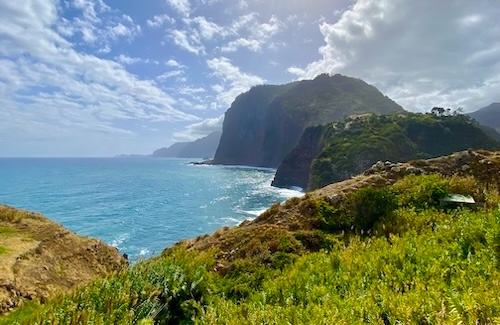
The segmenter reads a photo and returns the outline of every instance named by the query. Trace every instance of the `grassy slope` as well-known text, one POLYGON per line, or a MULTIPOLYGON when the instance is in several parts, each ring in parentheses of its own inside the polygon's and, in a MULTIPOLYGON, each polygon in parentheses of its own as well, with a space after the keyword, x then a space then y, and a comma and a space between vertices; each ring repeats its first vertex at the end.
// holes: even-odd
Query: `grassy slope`
MULTIPOLYGON (((192 323, 209 324, 309 324, 364 323, 392 324, 397 322, 428 324, 492 323, 500 322, 500 202, 497 184, 484 184, 471 177, 445 177, 433 175, 410 175, 390 186, 380 189, 368 187, 352 192, 340 201, 313 196, 293 200, 289 207, 300 205, 311 220, 311 230, 298 229, 289 231, 252 232, 253 227, 238 227, 241 241, 245 241, 245 252, 235 253, 230 257, 221 255, 222 246, 203 251, 187 250, 185 245, 179 245, 166 251, 162 256, 139 263, 117 276, 98 281, 69 295, 61 296, 42 305, 31 303, 0 320, 0 324, 84 323, 103 324, 121 323, 160 324, 192 323), (437 199, 448 192, 471 194, 486 205, 476 210, 463 209, 445 210, 437 206, 437 199), (260 240, 245 240, 245 231, 260 240)), ((268 214, 276 213, 279 208, 275 207, 268 214)))

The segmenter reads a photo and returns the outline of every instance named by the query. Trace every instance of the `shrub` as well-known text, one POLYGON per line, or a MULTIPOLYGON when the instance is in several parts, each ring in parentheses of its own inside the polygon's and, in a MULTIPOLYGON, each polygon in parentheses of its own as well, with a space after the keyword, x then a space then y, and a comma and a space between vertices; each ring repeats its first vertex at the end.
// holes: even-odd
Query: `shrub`
POLYGON ((330 232, 338 232, 344 230, 350 229, 353 223, 352 218, 348 215, 343 207, 335 207, 330 204, 323 199, 317 199, 310 202, 318 219, 319 217, 319 223, 320 229, 330 232))
POLYGON ((413 207, 420 210, 432 207, 439 207, 439 200, 450 193, 450 181, 441 176, 432 174, 430 175, 409 175, 398 181, 391 187, 398 195, 400 204, 406 207, 413 207))
POLYGON ((349 200, 350 210, 354 220, 354 224, 357 229, 364 230, 370 230, 379 221, 385 218, 391 217, 393 212, 397 207, 397 199, 395 194, 391 191, 385 188, 381 189, 370 187, 366 187, 359 190, 352 195, 349 200))
POLYGON ((320 251, 321 249, 325 249, 329 250, 333 248, 335 243, 332 239, 329 238, 327 234, 321 231, 317 230, 303 230, 301 231, 297 231, 294 235, 297 240, 308 250, 314 252, 320 251))

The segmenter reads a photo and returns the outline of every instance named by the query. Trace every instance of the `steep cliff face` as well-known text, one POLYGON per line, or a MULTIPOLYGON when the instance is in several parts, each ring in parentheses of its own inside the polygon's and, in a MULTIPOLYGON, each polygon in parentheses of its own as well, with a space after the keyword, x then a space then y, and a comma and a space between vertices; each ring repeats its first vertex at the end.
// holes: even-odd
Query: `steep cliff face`
POLYGON ((258 86, 239 96, 226 112, 221 140, 214 159, 214 163, 221 164, 240 164, 270 167, 278 167, 285 156, 295 147, 306 127, 342 119, 350 114, 367 112, 384 113, 403 111, 401 107, 378 91, 375 87, 371 86, 360 80, 339 75, 332 76, 322 75, 312 80, 306 80, 280 86, 258 86))
POLYGON ((314 159, 322 150, 325 144, 325 137, 324 131, 327 126, 321 125, 308 127, 304 132, 299 142, 293 150, 284 159, 280 165, 273 180, 272 185, 278 187, 297 186, 306 189, 309 181, 311 164, 314 159))
POLYGON ((264 139, 268 121, 267 113, 269 105, 276 97, 292 88, 293 84, 279 86, 265 85, 254 87, 249 91, 238 96, 225 114, 223 126, 223 132, 214 159, 214 163, 225 164, 236 164, 257 165, 261 164, 261 157, 257 154, 261 152, 264 139))
POLYGON ((470 148, 477 149, 500 149, 500 144, 486 134, 470 119, 464 115, 450 116, 439 116, 407 113, 395 115, 368 115, 347 120, 307 129, 299 143, 285 159, 278 169, 273 184, 277 186, 298 186, 310 190, 319 188, 335 182, 347 179, 365 170, 378 161, 385 161, 402 162, 414 159, 435 157, 470 148))

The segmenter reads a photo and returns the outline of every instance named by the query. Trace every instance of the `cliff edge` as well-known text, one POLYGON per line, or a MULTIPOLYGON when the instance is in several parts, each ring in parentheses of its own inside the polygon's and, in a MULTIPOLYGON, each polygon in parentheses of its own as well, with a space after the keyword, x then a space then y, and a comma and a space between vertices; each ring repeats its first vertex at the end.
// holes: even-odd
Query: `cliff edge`
POLYGON ((24 300, 46 299, 58 292, 66 291, 88 283, 97 278, 120 270, 128 265, 127 260, 120 254, 116 248, 111 247, 96 239, 79 236, 40 214, 20 210, 0 204, 0 314, 11 310, 15 307, 21 305, 24 300))

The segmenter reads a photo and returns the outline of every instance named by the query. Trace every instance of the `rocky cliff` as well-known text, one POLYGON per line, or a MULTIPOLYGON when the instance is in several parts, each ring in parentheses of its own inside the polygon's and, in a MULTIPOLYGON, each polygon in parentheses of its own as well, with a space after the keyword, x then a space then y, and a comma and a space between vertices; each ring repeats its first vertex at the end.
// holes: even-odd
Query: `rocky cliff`
POLYGON ((221 140, 214 159, 215 164, 239 164, 270 167, 278 167, 283 159, 296 145, 306 127, 342 119, 351 114, 367 112, 382 113, 401 112, 403 109, 372 86, 367 84, 361 80, 338 75, 321 75, 313 80, 306 80, 279 86, 266 85, 254 87, 249 91, 237 97, 225 115, 221 140))
POLYGON ((331 183, 347 179, 363 171, 379 160, 386 160, 402 162, 412 159, 435 157, 470 148, 479 149, 500 149, 500 144, 482 131, 474 121, 464 115, 446 116, 437 116, 430 114, 416 114, 406 113, 396 115, 384 116, 366 115, 349 118, 344 121, 307 129, 299 143, 285 159, 278 169, 272 185, 279 186, 297 186, 310 190, 319 188, 331 183))
POLYGON ((8 206, 0 205, 0 314, 20 305, 24 300, 45 299, 59 292, 67 291, 90 282, 98 277, 120 270, 128 265, 127 260, 116 249, 105 244, 98 240, 79 236, 39 214, 18 210, 8 206))

